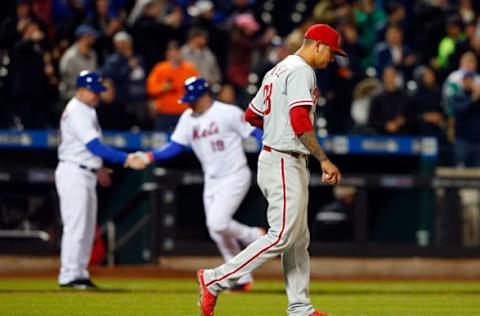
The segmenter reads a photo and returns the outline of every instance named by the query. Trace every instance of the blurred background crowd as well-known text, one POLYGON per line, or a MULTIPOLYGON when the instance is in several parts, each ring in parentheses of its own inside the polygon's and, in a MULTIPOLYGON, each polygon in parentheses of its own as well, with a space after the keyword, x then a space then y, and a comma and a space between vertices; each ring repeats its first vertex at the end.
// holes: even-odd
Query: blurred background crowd
POLYGON ((2 0, 0 7, 0 128, 57 128, 59 117, 65 103, 75 94, 75 79, 80 70, 99 71, 106 79, 107 89, 97 110, 102 129, 170 131, 186 105, 176 102, 183 93, 183 80, 195 74, 207 79, 218 99, 245 108, 250 98, 256 91, 262 77, 274 64, 296 51, 301 44, 305 30, 314 23, 327 23, 337 28, 342 37, 342 46, 350 58, 339 57, 328 69, 317 74, 321 98, 318 105, 317 128, 319 136, 336 134, 424 135, 437 137, 440 145, 440 158, 444 163, 465 166, 480 166, 480 109, 480 80, 478 59, 480 55, 480 2, 472 0, 301 0, 295 1, 250 0, 2 0))

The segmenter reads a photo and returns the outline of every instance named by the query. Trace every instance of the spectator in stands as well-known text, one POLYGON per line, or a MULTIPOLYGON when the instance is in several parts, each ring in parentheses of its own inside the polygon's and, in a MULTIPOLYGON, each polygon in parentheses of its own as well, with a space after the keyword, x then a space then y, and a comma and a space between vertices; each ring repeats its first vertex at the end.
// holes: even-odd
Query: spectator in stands
MULTIPOLYGON (((445 108, 445 112, 447 116, 447 132, 448 140, 453 143, 454 141, 455 135, 454 117, 453 108, 451 103, 452 99, 450 96, 456 91, 463 89, 463 78, 465 73, 470 72, 475 73, 478 65, 477 59, 476 55, 472 52, 465 52, 460 58, 459 68, 451 73, 449 74, 442 87, 442 93, 443 103, 445 108)), ((476 84, 480 84, 480 74, 473 77, 476 84)))
POLYGON ((476 55, 472 52, 467 52, 461 55, 459 69, 450 74, 444 84, 442 90, 442 94, 448 121, 448 138, 453 143, 455 163, 459 166, 469 166, 476 165, 477 161, 475 153, 470 144, 474 144, 476 136, 475 128, 471 126, 476 124, 477 114, 475 105, 478 105, 477 92, 480 86, 480 76, 476 71, 478 62, 476 55), (471 135, 466 135, 470 132, 474 133, 471 135))
POLYGON ((96 109, 99 122, 102 129, 107 130, 126 130, 132 127, 132 123, 131 116, 127 113, 126 109, 125 104, 116 97, 116 91, 115 86, 113 81, 105 78, 102 82, 106 89, 106 91, 102 92, 100 96, 100 101, 96 109))
POLYGON ((454 116, 455 136, 453 145, 455 164, 459 167, 480 167, 480 124, 477 122, 480 122, 480 84, 474 80, 478 74, 474 72, 464 72, 462 80, 462 86, 449 86, 448 93, 449 105, 451 108, 454 116))
POLYGON ((438 44, 442 39, 445 32, 441 32, 445 27, 446 13, 445 2, 425 0, 421 0, 413 2, 413 14, 410 23, 411 29, 415 32, 412 38, 412 44, 416 49, 417 56, 420 64, 431 64, 435 60, 438 53, 438 44))
POLYGON ((67 47, 71 45, 72 41, 75 37, 75 31, 78 26, 82 24, 86 17, 86 12, 85 3, 82 1, 53 1, 52 6, 52 14, 55 25, 55 42, 62 46, 66 46, 67 47))
POLYGON ((203 78, 207 80, 210 86, 212 87, 220 82, 221 78, 221 73, 215 56, 207 45, 208 43, 208 33, 204 30, 193 26, 188 33, 188 41, 181 49, 182 58, 193 63, 203 78))
POLYGON ((120 18, 109 13, 109 0, 97 0, 90 3, 94 7, 91 14, 87 19, 85 23, 91 26, 97 30, 99 34, 94 46, 98 58, 99 64, 102 64, 106 57, 113 51, 112 42, 112 36, 122 27, 122 22, 120 18))
POLYGON ((319 88, 322 94, 327 99, 327 104, 324 110, 325 118, 328 123, 328 132, 343 134, 352 129, 353 123, 350 115, 352 99, 355 86, 364 76, 364 72, 361 67, 359 55, 364 55, 363 50, 358 42, 357 33, 353 28, 346 24, 342 29, 347 36, 342 37, 347 45, 342 44, 343 48, 348 50, 349 58, 344 58, 340 56, 336 57, 336 62, 331 65, 328 70, 319 74, 319 77, 328 74, 328 78, 320 81, 319 88))
POLYGON ((148 0, 143 9, 143 13, 137 18, 131 29, 130 33, 134 39, 134 51, 142 56, 144 59, 147 72, 151 70, 156 63, 165 59, 166 43, 174 38, 173 30, 169 27, 161 22, 161 17, 164 6, 163 1, 159 0, 148 0))
POLYGON ((74 96, 76 92, 76 79, 78 75, 82 70, 95 71, 97 70, 97 55, 93 49, 93 45, 99 33, 91 26, 83 24, 78 27, 75 32, 75 35, 77 39, 75 43, 65 52, 60 61, 59 67, 61 79, 63 86, 61 90, 61 95, 64 100, 68 100, 74 96))
MULTIPOLYGON (((352 103, 354 87, 365 75, 372 76, 364 67, 372 65, 378 67, 377 77, 386 65, 394 65, 402 75, 406 73, 405 83, 409 80, 416 64, 434 65, 441 46, 439 60, 446 60, 447 67, 435 69, 436 80, 441 87, 448 74, 452 73, 444 87, 452 83, 462 86, 463 72, 456 72, 462 56, 469 51, 480 57, 480 28, 477 23, 480 6, 476 1, 467 0, 449 1, 420 0, 412 2, 404 0, 328 0, 309 5, 296 21, 286 9, 296 7, 295 3, 275 3, 271 11, 264 9, 262 1, 240 0, 236 1, 190 0, 175 1, 155 0, 8 0, 9 5, 2 4, 0 31, 1 66, 9 70, 8 77, 0 77, 0 93, 3 103, 11 106, 12 89, 9 84, 11 78, 22 76, 11 74, 13 59, 20 60, 23 56, 12 56, 12 51, 18 42, 23 42, 22 35, 28 21, 35 21, 53 47, 42 47, 48 62, 44 61, 50 89, 56 86, 56 67, 63 82, 59 86, 62 98, 70 98, 72 91, 68 78, 75 77, 79 70, 101 68, 114 80, 119 99, 126 104, 128 112, 140 117, 145 107, 125 97, 134 88, 141 100, 148 94, 140 89, 154 65, 165 59, 166 43, 175 38, 183 44, 187 25, 205 30, 208 35, 208 46, 202 33, 194 37, 184 46, 184 50, 191 49, 188 59, 197 60, 192 43, 210 49, 217 61, 221 79, 231 83, 235 89, 236 103, 245 104, 246 87, 255 83, 250 71, 262 69, 260 62, 281 59, 286 51, 294 51, 300 46, 305 32, 315 19, 335 21, 342 36, 344 49, 349 55, 349 59, 340 59, 319 76, 326 77, 318 87, 326 101, 326 106, 319 109, 328 121, 330 132, 344 132, 351 127, 354 112, 352 103), (133 68, 121 58, 118 49, 112 55, 117 57, 102 64, 104 54, 112 50, 111 36, 121 30, 126 13, 130 14, 129 31, 133 45, 138 66, 133 68), (82 23, 92 26, 98 36, 93 46, 97 57, 90 53, 92 44, 78 45, 85 39, 76 38, 74 33, 82 23), (274 31, 268 30, 271 25, 281 36, 281 46, 272 46, 274 31), (123 88, 120 78, 126 78, 128 73, 128 88, 123 88), (262 17, 262 26, 266 25, 268 31, 264 31, 255 18, 262 17), (181 7, 185 8, 189 15, 186 22, 181 7), (462 40, 461 27, 464 23, 465 40, 462 40), (145 71, 142 79, 138 70, 143 66, 145 71), (68 75, 64 68, 76 68, 68 75), (72 57, 74 47, 79 58, 72 57), (378 59, 373 65, 373 52, 378 59), (393 34, 385 36, 387 30, 393 34), (385 43, 378 42, 385 37, 385 43)), ((208 77, 204 69, 213 69, 204 60, 196 63, 202 75, 208 77)), ((151 119, 138 124, 146 128, 152 123, 151 119)), ((419 93, 433 92, 421 85, 419 93)), ((49 108, 53 108, 59 97, 50 101, 49 108)), ((224 91, 226 98, 232 97, 227 87, 224 91)), ((454 115, 451 110, 447 116, 447 124, 454 115)), ((10 118, 12 113, 4 113, 10 118)), ((217 80, 207 79, 212 83, 217 80)), ((448 107, 448 99, 444 98, 448 107)))
POLYGON ((451 114, 450 99, 449 97, 452 93, 452 91, 457 91, 463 87, 463 78, 465 73, 476 73, 474 80, 476 84, 480 84, 480 76, 477 72, 478 63, 477 56, 472 52, 468 51, 461 56, 460 61, 459 68, 448 75, 448 76, 443 85, 442 90, 442 96, 444 100, 447 114, 451 114))
POLYGON ((386 41, 378 44, 375 47, 375 63, 378 73, 383 75, 383 71, 387 66, 392 65, 400 71, 404 79, 410 79, 411 75, 416 58, 409 47, 403 43, 403 33, 400 27, 396 25, 390 25, 386 31, 386 41))
POLYGON ((472 0, 460 0, 458 6, 458 12, 464 24, 469 24, 475 22, 476 18, 476 14, 474 5, 472 0))
POLYGON ((418 88, 415 93, 414 96, 411 113, 412 117, 412 132, 417 135, 435 136, 439 139, 442 138, 443 132, 442 128, 445 121, 443 110, 441 104, 441 94, 440 89, 436 81, 435 73, 433 69, 425 65, 417 70, 418 74, 417 77, 418 88))
POLYGON ((254 52, 264 49, 270 44, 275 32, 273 29, 269 29, 260 37, 255 36, 256 32, 260 30, 260 26, 251 13, 244 13, 236 16, 234 21, 235 27, 231 35, 227 68, 227 79, 235 86, 237 97, 237 104, 243 105, 245 102, 245 89, 249 83, 248 78, 250 72, 254 65, 252 65, 254 52))
POLYGON ((148 126, 147 110, 146 77, 147 75, 142 57, 134 54, 132 40, 131 36, 127 32, 121 31, 114 35, 113 40, 116 52, 108 57, 103 67, 103 73, 104 77, 109 78, 114 82, 117 93, 118 99, 127 105, 126 111, 136 119, 134 119, 137 125, 144 127, 148 126))
POLYGON ((382 84, 378 79, 374 78, 368 78, 361 81, 357 84, 354 90, 354 99, 352 104, 350 113, 353 123, 353 127, 351 132, 357 134, 370 134, 374 132, 369 126, 368 128, 370 109, 371 103, 373 98, 382 92, 382 84))
MULTIPOLYGON (((448 67, 450 71, 452 71, 458 68, 460 61, 460 57, 464 54, 469 51, 473 52, 476 55, 477 59, 480 58, 480 29, 477 29, 477 23, 470 23, 465 26, 465 32, 466 38, 458 42, 455 47, 455 51, 449 56, 448 67)), ((479 70, 477 66, 477 72, 479 70)))
POLYGON ((168 26, 172 33, 172 39, 180 43, 184 43, 186 41, 188 28, 184 23, 184 15, 182 7, 179 5, 174 3, 167 6, 166 13, 162 20, 164 24, 168 26))
POLYGON ((167 44, 166 60, 159 63, 154 67, 148 76, 147 81, 147 91, 150 97, 154 99, 155 111, 155 129, 159 131, 173 131, 181 113, 188 108, 187 104, 178 102, 183 94, 183 87, 186 79, 193 76, 199 76, 198 71, 192 63, 183 60, 180 51, 179 47, 177 42, 172 41, 167 44))
POLYGON ((385 25, 385 28, 381 30, 377 37, 377 41, 385 41, 385 31, 389 25, 398 25, 401 29, 404 35, 404 39, 411 39, 407 36, 408 28, 408 23, 405 7, 400 1, 394 0, 388 2, 385 6, 385 11, 387 15, 387 21, 385 25))
MULTIPOLYGON (((385 24, 386 20, 386 13, 380 8, 376 8, 374 0, 359 0, 359 6, 354 11, 355 18, 359 33, 360 37, 360 42, 362 46, 367 48, 374 47, 377 36, 377 32, 383 28, 385 24)), ((374 65, 373 54, 368 54, 362 61, 362 65, 365 69, 369 67, 374 65)))
POLYGON ((35 16, 32 11, 32 1, 28 0, 17 0, 16 4, 16 8, 15 12, 11 14, 0 23, 0 49, 4 49, 8 50, 12 49, 16 42, 22 40, 22 33, 28 23, 33 20, 39 22, 35 16))
POLYGON ((366 56, 367 52, 365 48, 361 44, 359 41, 359 37, 358 32, 354 24, 350 23, 344 23, 339 26, 340 35, 343 40, 342 47, 347 54, 348 54, 348 58, 341 58, 337 59, 337 63, 338 63, 344 68, 348 68, 351 73, 351 76, 358 79, 364 79, 363 70, 361 66, 361 60, 366 56))
POLYGON ((15 44, 12 50, 11 57, 11 63, 9 69, 9 79, 11 90, 11 98, 14 112, 17 118, 16 126, 27 128, 42 128, 53 125, 50 115, 52 112, 54 102, 57 96, 57 81, 50 79, 55 79, 55 72, 48 59, 48 54, 46 50, 46 35, 40 28, 37 22, 29 19, 22 32, 22 39, 15 44))
POLYGON ((212 51, 216 57, 221 71, 224 78, 224 69, 226 69, 228 50, 224 48, 229 46, 230 37, 224 22, 225 17, 215 11, 215 7, 213 2, 209 0, 197 0, 192 6, 188 8, 188 12, 192 17, 192 25, 206 30, 209 35, 208 41, 208 46, 212 51))
POLYGON ((370 107, 369 120, 369 125, 376 130, 377 133, 382 134, 405 134, 407 131, 407 115, 408 97, 402 89, 399 83, 399 78, 397 70, 392 66, 387 66, 383 72, 383 83, 384 91, 373 99, 370 107))
POLYGON ((442 69, 448 68, 449 56, 455 52, 457 43, 465 38, 462 32, 462 26, 461 19, 457 16, 452 16, 447 19, 446 28, 446 35, 440 42, 438 46, 438 55, 434 66, 442 69))

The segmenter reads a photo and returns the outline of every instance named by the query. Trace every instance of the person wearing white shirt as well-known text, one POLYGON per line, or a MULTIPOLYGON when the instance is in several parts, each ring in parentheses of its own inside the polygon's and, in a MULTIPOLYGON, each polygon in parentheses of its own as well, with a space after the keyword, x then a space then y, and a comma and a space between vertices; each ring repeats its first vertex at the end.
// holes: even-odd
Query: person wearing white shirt
POLYGON ((63 232, 61 246, 61 266, 58 281, 61 288, 86 289, 93 289, 97 287, 91 280, 87 269, 93 243, 97 213, 97 196, 96 192, 97 176, 99 181, 109 182, 108 169, 102 167, 104 159, 113 163, 119 163, 135 169, 141 169, 146 166, 142 161, 131 154, 111 148, 101 142, 102 134, 95 108, 100 99, 100 93, 106 90, 99 75, 95 72, 81 71, 76 80, 77 91, 75 95, 67 104, 61 116, 60 129, 60 141, 58 149, 58 158, 59 162, 55 172, 55 183, 59 198, 63 232))
MULTIPOLYGON (((240 251, 242 246, 246 246, 265 234, 265 229, 258 227, 251 227, 234 220, 233 216, 247 193, 252 181, 251 174, 242 145, 242 140, 252 135, 261 140, 262 131, 252 126, 245 121, 243 111, 235 105, 226 104, 213 99, 209 92, 208 82, 202 78, 191 77, 185 81, 185 95, 180 101, 190 104, 190 108, 184 111, 179 120, 172 135, 169 143, 159 150, 146 153, 138 153, 147 163, 158 162, 174 157, 190 146, 200 162, 205 176, 205 181, 203 197, 207 228, 211 237, 215 242, 223 258, 227 261, 236 256, 240 251)), ((231 290, 246 291, 251 290, 253 278, 251 274, 245 274, 231 290)))

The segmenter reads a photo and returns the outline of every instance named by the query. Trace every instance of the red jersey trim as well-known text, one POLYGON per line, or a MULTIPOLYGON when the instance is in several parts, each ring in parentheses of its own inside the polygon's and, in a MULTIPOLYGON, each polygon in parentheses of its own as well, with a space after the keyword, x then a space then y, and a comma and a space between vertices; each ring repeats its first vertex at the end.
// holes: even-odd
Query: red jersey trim
POLYGON ((254 113, 255 111, 255 114, 262 116, 263 116, 263 112, 258 109, 258 108, 253 105, 253 103, 250 103, 249 107, 251 108, 254 113))

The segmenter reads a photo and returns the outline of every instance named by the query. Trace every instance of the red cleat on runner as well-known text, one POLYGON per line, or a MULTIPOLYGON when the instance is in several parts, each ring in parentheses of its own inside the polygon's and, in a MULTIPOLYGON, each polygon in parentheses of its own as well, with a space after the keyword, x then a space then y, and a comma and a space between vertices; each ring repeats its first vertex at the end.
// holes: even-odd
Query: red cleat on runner
POLYGON ((202 316, 214 316, 214 308, 216 303, 217 297, 211 293, 210 292, 205 285, 203 274, 205 270, 201 269, 197 272, 197 281, 199 285, 200 289, 200 299, 198 303, 199 306, 201 310, 202 316))
POLYGON ((309 315, 311 316, 328 316, 328 314, 316 311, 315 311, 311 314, 309 315))

